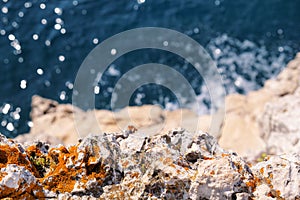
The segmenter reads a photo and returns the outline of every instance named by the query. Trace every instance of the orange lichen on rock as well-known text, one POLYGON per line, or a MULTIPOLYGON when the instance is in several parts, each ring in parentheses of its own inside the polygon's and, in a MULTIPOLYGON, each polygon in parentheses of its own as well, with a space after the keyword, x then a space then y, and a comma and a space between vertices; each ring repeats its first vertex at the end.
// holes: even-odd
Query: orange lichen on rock
POLYGON ((281 194, 279 190, 272 190, 266 195, 269 197, 275 198, 279 200, 283 200, 285 198, 283 198, 279 195, 281 194))
MULTIPOLYGON (((44 191, 52 191, 55 193, 71 193, 72 191, 76 191, 76 183, 80 183, 82 185, 86 184, 88 181, 95 180, 94 184, 101 186, 104 181, 106 176, 106 172, 103 165, 99 162, 95 162, 100 159, 99 155, 95 156, 90 155, 86 152, 82 152, 83 157, 79 159, 78 145, 67 147, 62 146, 56 147, 50 149, 42 143, 38 142, 29 146, 24 150, 16 144, 10 143, 11 144, 0 143, 0 168, 4 170, 9 169, 12 164, 17 169, 22 167, 30 173, 30 177, 34 177, 34 181, 27 185, 22 186, 26 189, 18 191, 22 191, 22 195, 18 192, 16 192, 16 188, 22 188, 18 181, 13 182, 9 179, 14 179, 17 177, 7 177, 7 173, 4 171, 0 171, 0 181, 5 178, 10 180, 5 182, 8 186, 4 185, 0 185, 1 191, 0 198, 7 197, 16 197, 29 198, 26 194, 28 193, 31 198, 45 198, 44 191), (34 192, 34 196, 32 196, 33 190, 34 192), (9 184, 15 183, 12 185, 9 184)), ((94 146, 95 150, 99 150, 99 146, 94 146)))
POLYGON ((74 168, 68 169, 67 165, 66 164, 69 158, 73 161, 77 158, 77 157, 76 153, 72 151, 68 151, 64 146, 58 148, 54 148, 50 150, 48 156, 54 161, 55 165, 51 166, 50 171, 39 181, 44 184, 45 188, 56 192, 58 191, 61 192, 71 192, 73 189, 76 181, 75 180, 77 173, 81 173, 79 171, 77 172, 74 168))
POLYGON ((102 184, 105 177, 105 171, 101 164, 94 164, 95 160, 100 158, 90 157, 87 155, 81 160, 78 159, 78 155, 77 146, 72 146, 67 149, 63 146, 59 147, 50 149, 49 153, 47 158, 51 158, 49 159, 56 164, 50 166, 49 172, 44 175, 46 176, 38 180, 43 184, 45 188, 53 191, 62 193, 67 192, 72 192, 76 183, 76 182, 80 182, 85 183, 89 180, 96 179, 98 184, 102 184))
POLYGON ((14 145, 10 146, 6 144, 2 145, 4 144, 0 145, 0 168, 4 168, 5 167, 9 164, 15 164, 20 166, 24 166, 27 169, 32 172, 36 175, 38 174, 34 167, 31 164, 26 153, 22 153, 18 148, 16 145, 14 145))
POLYGON ((259 170, 262 175, 264 172, 264 168, 262 168, 264 167, 260 168, 260 170, 259 170))
POLYGON ((254 192, 257 186, 261 184, 261 181, 258 177, 254 176, 253 179, 252 179, 247 182, 246 181, 246 185, 249 189, 249 191, 254 192))
POLYGON ((138 172, 134 172, 131 174, 131 178, 138 178, 140 175, 140 173, 138 172))

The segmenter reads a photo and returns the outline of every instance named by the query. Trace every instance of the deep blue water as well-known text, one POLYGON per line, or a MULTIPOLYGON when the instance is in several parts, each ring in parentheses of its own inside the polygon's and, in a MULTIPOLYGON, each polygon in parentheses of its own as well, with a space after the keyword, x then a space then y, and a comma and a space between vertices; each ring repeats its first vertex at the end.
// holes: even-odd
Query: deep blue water
MULTIPOLYGON (((152 26, 170 28, 186 34, 201 43, 216 61, 223 78, 227 93, 239 92, 244 93, 261 87, 266 79, 275 76, 300 49, 299 43, 300 39, 300 1, 290 0, 254 0, 250 1, 238 0, 199 0, 191 1, 171 0, 167 1, 147 0, 127 0, 115 1, 103 0, 99 1, 93 0, 28 1, 2 0, 0 4, 0 108, 0 132, 12 137, 29 131, 30 121, 29 114, 30 110, 31 96, 36 94, 65 103, 70 103, 74 80, 76 73, 84 59, 93 48, 107 38, 115 34, 132 28, 152 26)), ((152 50, 140 50, 128 54, 117 60, 105 74, 100 84, 101 88, 100 94, 96 96, 96 107, 109 109, 110 92, 117 80, 127 71, 137 65, 150 62, 161 63, 172 66, 187 77, 204 106, 203 113, 208 111, 210 103, 209 96, 201 79, 196 75, 192 67, 176 56, 169 53, 152 50)), ((139 89, 133 94, 130 105, 138 105, 148 103, 157 103, 168 108, 176 107, 176 98, 165 88, 152 84, 139 89)))

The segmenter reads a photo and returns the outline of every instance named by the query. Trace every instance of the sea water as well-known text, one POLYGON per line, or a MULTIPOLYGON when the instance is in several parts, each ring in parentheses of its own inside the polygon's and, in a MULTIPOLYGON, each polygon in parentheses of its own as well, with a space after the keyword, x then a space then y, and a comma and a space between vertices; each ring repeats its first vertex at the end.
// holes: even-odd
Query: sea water
MULTIPOLYGON (((244 94, 251 90, 257 89, 263 86, 264 81, 277 75, 300 49, 300 15, 298 11, 300 7, 300 1, 286 0, 263 1, 259 0, 248 1, 240 0, 196 0, 192 1, 170 0, 166 1, 150 0, 123 0, 117 1, 100 0, 62 0, 58 1, 36 0, 24 1, 0 0, 0 132, 10 137, 29 131, 33 124, 29 116, 31 99, 32 95, 37 94, 47 98, 55 99, 61 103, 71 103, 74 80, 78 69, 89 52, 103 41, 113 35, 126 30, 139 27, 162 27, 176 30, 185 34, 194 39, 205 48, 216 62, 227 93, 239 93, 244 94)), ((115 61, 106 71, 95 89, 96 101, 96 108, 110 109, 111 94, 115 84, 121 76, 135 66, 150 62, 168 65, 182 73, 189 82, 197 95, 198 102, 201 106, 199 114, 208 113, 210 108, 210 96, 204 82, 191 65, 181 58, 168 52, 151 49, 146 49, 128 53, 115 61)), ((165 87, 154 84, 148 84, 139 88, 132 94, 129 105, 158 104, 167 109, 175 109, 181 106, 172 92, 165 87)), ((140 77, 132 77, 133 80, 140 77)))

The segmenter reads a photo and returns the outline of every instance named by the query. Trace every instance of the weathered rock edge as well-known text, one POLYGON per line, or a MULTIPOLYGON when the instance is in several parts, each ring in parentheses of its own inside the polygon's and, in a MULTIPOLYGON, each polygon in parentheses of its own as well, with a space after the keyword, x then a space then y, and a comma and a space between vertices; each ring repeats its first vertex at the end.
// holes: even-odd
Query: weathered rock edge
POLYGON ((269 157, 264 161, 252 166, 235 153, 227 151, 221 148, 213 137, 206 133, 200 132, 193 134, 182 129, 172 130, 167 133, 149 137, 140 137, 132 127, 121 133, 114 133, 101 135, 90 135, 81 140, 77 144, 66 147, 61 145, 51 146, 42 142, 36 142, 29 145, 22 145, 0 135, 0 198, 24 199, 43 198, 75 199, 196 199, 300 199, 300 156, 295 154, 269 157))

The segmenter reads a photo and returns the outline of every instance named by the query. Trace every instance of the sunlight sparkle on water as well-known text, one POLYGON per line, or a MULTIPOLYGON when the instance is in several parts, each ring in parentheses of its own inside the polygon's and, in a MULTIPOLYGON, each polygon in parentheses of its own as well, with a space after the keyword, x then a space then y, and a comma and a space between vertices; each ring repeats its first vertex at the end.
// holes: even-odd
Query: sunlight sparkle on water
POLYGON ((23 57, 19 57, 18 60, 19 63, 23 63, 24 61, 23 57))
POLYGON ((277 32, 280 36, 281 35, 283 34, 283 29, 278 29, 277 32))
POLYGON ((62 55, 61 54, 58 58, 60 62, 61 62, 65 61, 65 57, 62 55))
POLYGON ((65 91, 61 91, 59 98, 62 100, 65 100, 66 98, 66 92, 65 91))
POLYGON ((42 24, 46 25, 47 24, 47 20, 46 19, 42 19, 41 22, 42 24))
POLYGON ((142 4, 145 3, 145 0, 137 0, 138 4, 142 4))
POLYGON ((43 75, 44 71, 43 73, 43 69, 39 68, 37 70, 37 74, 39 75, 43 75))
POLYGON ((59 24, 55 24, 54 27, 54 29, 59 30, 61 29, 61 25, 59 24))
POLYGON ((168 46, 168 41, 164 41, 163 44, 164 46, 168 46))
POLYGON ((57 24, 63 24, 63 20, 60 18, 56 18, 55 21, 57 24))
POLYGON ((6 31, 2 29, 1 28, 0 33, 1 35, 5 35, 6 33, 6 31))
POLYGON ((95 94, 99 94, 100 92, 100 87, 99 86, 95 86, 94 88, 94 92, 95 94))
POLYGON ((72 88, 73 90, 73 85, 74 87, 73 83, 72 83, 68 81, 65 83, 65 84, 67 88, 71 90, 72 88))
POLYGON ((22 89, 26 89, 27 85, 27 81, 25 80, 21 80, 20 85, 21 90, 22 89))
POLYGON ((29 127, 33 127, 33 123, 34 122, 30 121, 27 123, 29 127))
POLYGON ((14 21, 13 20, 12 25, 14 28, 18 28, 19 26, 20 25, 16 22, 14 21))
POLYGON ((3 114, 7 114, 9 111, 11 107, 11 105, 9 104, 5 104, 3 108, 2 107, 2 112, 3 114))
POLYGON ((18 14, 18 15, 20 18, 24 17, 24 12, 20 11, 18 14))
POLYGON ((16 54, 20 54, 21 52, 21 45, 20 45, 18 40, 16 39, 14 39, 11 43, 11 45, 14 49, 15 47, 16 52, 17 50, 16 54))
POLYGON ((98 44, 99 40, 96 38, 93 39, 93 44, 98 44))
POLYGON ((8 123, 6 127, 8 131, 13 131, 14 129, 14 127, 12 123, 10 123, 12 122, 8 123))
POLYGON ((1 13, 7 14, 8 13, 8 9, 5 5, 4 7, 2 7, 1 11, 3 12, 1 13))
POLYGON ((15 36, 13 34, 9 34, 8 37, 8 39, 12 41, 15 40, 15 36))
POLYGON ((74 6, 77 6, 78 5, 78 1, 76 0, 75 0, 72 2, 74 6))
POLYGON ((62 11, 63 12, 61 8, 56 7, 54 10, 54 12, 58 15, 62 15, 62 11))
POLYGON ((32 38, 34 39, 32 40, 38 40, 39 37, 38 34, 33 34, 32 38))
POLYGON ((45 43, 46 46, 50 46, 51 45, 51 41, 50 40, 46 40, 45 43))
POLYGON ((111 49, 111 55, 116 55, 117 51, 116 49, 111 49))
POLYGON ((66 29, 64 28, 63 28, 60 30, 61 34, 65 34, 66 33, 66 29))
POLYGON ((47 6, 43 3, 41 3, 40 6, 41 9, 45 9, 46 7, 47 6))
POLYGON ((25 8, 30 8, 32 5, 32 3, 30 2, 25 2, 24 5, 25 8))

